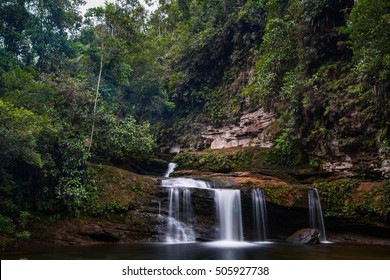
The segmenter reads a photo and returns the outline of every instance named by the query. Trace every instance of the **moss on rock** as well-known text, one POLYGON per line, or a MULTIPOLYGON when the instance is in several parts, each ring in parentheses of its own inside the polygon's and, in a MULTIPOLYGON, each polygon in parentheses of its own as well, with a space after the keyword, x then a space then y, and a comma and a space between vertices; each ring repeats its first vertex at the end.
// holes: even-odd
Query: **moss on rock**
POLYGON ((324 206, 324 215, 330 217, 340 217, 357 219, 359 220, 372 222, 377 221, 385 222, 389 220, 390 206, 390 181, 378 182, 361 182, 354 180, 339 180, 332 182, 323 182, 315 185, 319 192, 324 206))
POLYGON ((103 165, 92 165, 88 167, 93 175, 90 180, 96 189, 96 194, 90 197, 90 201, 84 206, 84 214, 96 217, 108 217, 113 214, 123 214, 130 210, 139 208, 148 203, 152 198, 157 190, 157 182, 149 177, 141 176, 115 167, 103 165))

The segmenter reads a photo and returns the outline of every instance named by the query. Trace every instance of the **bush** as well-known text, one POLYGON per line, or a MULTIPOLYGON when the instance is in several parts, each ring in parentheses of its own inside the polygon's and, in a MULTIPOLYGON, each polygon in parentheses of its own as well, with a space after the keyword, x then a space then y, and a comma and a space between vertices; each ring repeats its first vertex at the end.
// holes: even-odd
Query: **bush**
POLYGON ((290 166, 294 166, 299 165, 304 163, 304 158, 301 151, 298 146, 297 141, 292 137, 293 133, 290 129, 284 129, 280 135, 275 141, 275 145, 266 152, 263 159, 262 158, 263 163, 268 164, 281 165, 290 166))
POLYGON ((122 160, 129 159, 145 158, 153 151, 155 140, 151 132, 149 123, 145 122, 138 124, 133 117, 129 116, 122 120, 110 113, 106 113, 102 112, 98 121, 95 137, 93 151, 95 154, 103 156, 110 159, 118 159, 122 160))
POLYGON ((0 214, 0 234, 10 234, 14 233, 15 229, 15 226, 11 218, 4 216, 0 214))
POLYGON ((56 191, 57 197, 62 200, 67 207, 74 213, 78 213, 79 209, 85 201, 87 197, 87 192, 85 186, 85 180, 86 176, 85 171, 85 165, 89 155, 89 154, 81 136, 76 138, 66 138, 61 141, 59 145, 60 157, 59 161, 61 165, 60 170, 60 174, 56 191))
POLYGON ((24 231, 16 233, 16 237, 20 239, 29 239, 31 235, 32 234, 28 231, 24 231))

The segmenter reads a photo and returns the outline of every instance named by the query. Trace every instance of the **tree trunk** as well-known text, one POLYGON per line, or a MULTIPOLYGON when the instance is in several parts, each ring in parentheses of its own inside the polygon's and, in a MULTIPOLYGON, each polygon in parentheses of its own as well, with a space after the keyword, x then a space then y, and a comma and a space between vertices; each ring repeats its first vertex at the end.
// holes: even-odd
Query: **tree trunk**
POLYGON ((95 123, 95 118, 97 106, 98 99, 100 86, 102 72, 103 66, 103 60, 104 46, 102 42, 101 52, 100 63, 100 68, 99 72, 98 79, 97 87, 95 96, 93 112, 92 119, 92 126, 91 133, 89 141, 88 151, 90 154, 93 139, 95 123))

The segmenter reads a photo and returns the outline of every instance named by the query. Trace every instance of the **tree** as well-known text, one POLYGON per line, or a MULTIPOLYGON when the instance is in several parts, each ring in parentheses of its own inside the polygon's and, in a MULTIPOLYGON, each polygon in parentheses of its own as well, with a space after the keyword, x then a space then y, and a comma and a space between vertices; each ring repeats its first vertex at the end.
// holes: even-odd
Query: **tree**
POLYGON ((132 117, 127 117, 121 120, 116 116, 111 113, 100 111, 98 121, 97 119, 97 124, 96 136, 98 140, 94 146, 94 151, 99 155, 109 159, 120 160, 141 159, 145 159, 152 153, 154 146, 154 138, 151 133, 149 124, 145 122, 141 124, 137 124, 135 119, 132 117))
POLYGON ((1 164, 0 169, 3 170, 11 166, 17 162, 23 162, 31 166, 42 167, 42 160, 40 152, 38 150, 38 138, 45 124, 45 119, 24 108, 17 108, 12 104, 5 102, 0 99, 0 122, 1 126, 0 135, 0 143, 2 148, 0 151, 1 164))
POLYGON ((280 94, 286 73, 294 69, 297 65, 298 60, 297 47, 297 43, 294 32, 295 32, 296 24, 293 20, 285 20, 278 18, 273 18, 268 20, 263 41, 261 46, 262 50, 262 55, 256 65, 257 71, 257 76, 258 90, 260 97, 260 101, 266 108, 270 109, 278 103, 281 97, 280 94))

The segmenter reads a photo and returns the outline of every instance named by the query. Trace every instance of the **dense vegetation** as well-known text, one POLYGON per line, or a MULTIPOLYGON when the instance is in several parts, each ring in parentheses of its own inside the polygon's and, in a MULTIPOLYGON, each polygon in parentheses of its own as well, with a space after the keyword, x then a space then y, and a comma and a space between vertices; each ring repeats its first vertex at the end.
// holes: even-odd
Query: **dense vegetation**
POLYGON ((216 125, 234 123, 241 113, 262 107, 276 113, 277 121, 271 134, 275 144, 272 152, 278 154, 279 163, 291 165, 305 162, 310 154, 329 156, 338 152, 331 143, 337 142, 337 149, 346 152, 359 150, 385 158, 389 156, 390 104, 388 96, 390 85, 390 2, 385 0, 338 1, 322 0, 213 0, 160 0, 157 10, 149 13, 137 0, 121 0, 89 11, 83 19, 78 10, 83 0, 5 0, 0 5, 0 234, 18 234, 22 237, 29 237, 24 230, 27 221, 43 215, 78 215, 83 205, 96 191, 87 168, 87 162, 97 158, 109 161, 146 159, 156 151, 156 140, 164 140, 164 134, 186 144, 183 135, 191 133, 194 120, 212 123, 216 125))
MULTIPOLYGON (((188 14, 182 8, 178 14, 180 19, 175 31, 178 41, 174 46, 167 87, 169 93, 176 98, 176 104, 188 119, 188 112, 200 112, 216 124, 230 124, 244 111, 261 107, 277 113, 277 122, 270 133, 275 144, 274 151, 283 162, 278 163, 290 165, 298 164, 308 159, 308 153, 327 157, 338 154, 359 150, 384 157, 388 157, 389 147, 389 43, 389 1, 341 1, 313 0, 301 1, 273 0, 269 1, 218 1, 221 5, 215 5, 207 1, 178 1, 189 5, 188 14)), ((189 128, 179 123, 176 128, 180 135, 189 128)), ((181 144, 186 145, 185 138, 181 144)))
POLYGON ((147 157, 153 150, 155 139, 148 120, 158 119, 165 111, 164 95, 160 85, 161 67, 154 60, 158 50, 149 41, 145 32, 146 20, 143 7, 135 1, 122 3, 123 7, 115 7, 111 4, 89 12, 83 23, 78 8, 82 1, 22 0, 18 1, 2 1, 0 5, 0 109, 0 141, 1 145, 0 166, 0 233, 10 233, 22 231, 26 220, 32 220, 34 215, 79 214, 84 204, 95 191, 95 187, 91 184, 86 163, 93 157, 100 157, 107 160, 138 159, 147 157))

